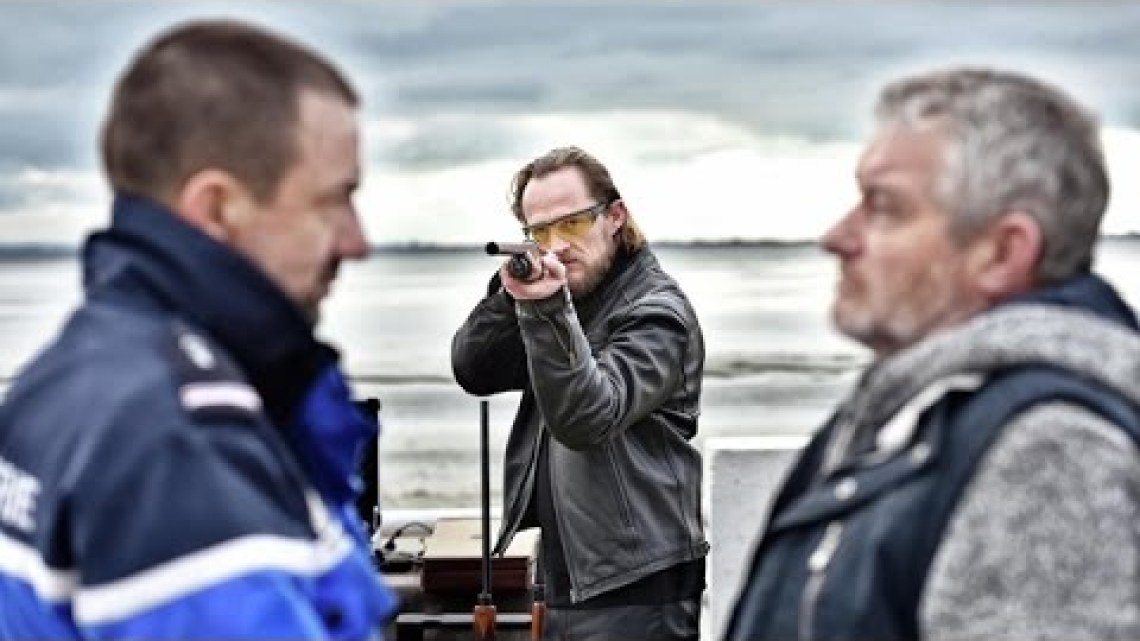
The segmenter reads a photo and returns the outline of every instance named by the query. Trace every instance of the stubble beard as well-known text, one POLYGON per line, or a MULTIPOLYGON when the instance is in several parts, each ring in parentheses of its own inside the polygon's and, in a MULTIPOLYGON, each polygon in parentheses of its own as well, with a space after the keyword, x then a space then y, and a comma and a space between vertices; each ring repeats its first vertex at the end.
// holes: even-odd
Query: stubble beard
POLYGON ((832 308, 832 322, 839 332, 882 356, 902 350, 920 341, 940 328, 954 324, 970 314, 965 301, 960 301, 947 287, 927 286, 924 291, 932 292, 931 298, 919 301, 915 293, 898 299, 908 302, 903 306, 870 300, 849 300, 837 299, 832 308))
POLYGON ((577 285, 568 276, 567 283, 572 299, 578 299, 586 297, 593 292, 604 278, 611 268, 616 254, 616 247, 610 251, 595 265, 587 267, 582 279, 577 285))

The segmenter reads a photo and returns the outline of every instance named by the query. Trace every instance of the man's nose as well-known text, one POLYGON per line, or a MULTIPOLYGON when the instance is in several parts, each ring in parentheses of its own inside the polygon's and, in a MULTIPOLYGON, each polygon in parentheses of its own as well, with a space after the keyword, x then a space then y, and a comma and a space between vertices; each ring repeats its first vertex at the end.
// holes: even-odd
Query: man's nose
POLYGON ((553 253, 558 254, 570 247, 570 243, 556 230, 552 230, 549 246, 545 249, 553 253))
POLYGON ((358 215, 355 211, 349 215, 339 231, 338 240, 338 253, 342 258, 355 259, 364 259, 370 254, 370 247, 358 215))
POLYGON ((820 244, 828 252, 843 257, 851 255, 857 251, 859 246, 858 229, 858 209, 852 209, 838 221, 821 237, 820 244))

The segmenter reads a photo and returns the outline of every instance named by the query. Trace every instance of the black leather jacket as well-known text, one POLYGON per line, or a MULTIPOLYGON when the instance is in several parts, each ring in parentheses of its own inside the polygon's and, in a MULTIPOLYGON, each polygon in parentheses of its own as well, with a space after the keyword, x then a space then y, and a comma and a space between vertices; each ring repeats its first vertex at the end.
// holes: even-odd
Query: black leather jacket
POLYGON ((576 603, 638 580, 654 572, 707 555, 708 547, 700 518, 701 458, 689 441, 696 433, 705 352, 702 333, 691 305, 675 281, 662 270, 650 249, 643 249, 632 255, 620 256, 602 283, 586 298, 573 302, 565 290, 543 301, 515 301, 492 279, 491 293, 479 303, 452 340, 452 363, 456 380, 469 394, 486 395, 511 390, 524 390, 507 445, 504 472, 504 512, 496 553, 505 549, 518 529, 534 492, 536 459, 543 427, 551 433, 549 460, 553 498, 571 583, 571 600, 576 603))

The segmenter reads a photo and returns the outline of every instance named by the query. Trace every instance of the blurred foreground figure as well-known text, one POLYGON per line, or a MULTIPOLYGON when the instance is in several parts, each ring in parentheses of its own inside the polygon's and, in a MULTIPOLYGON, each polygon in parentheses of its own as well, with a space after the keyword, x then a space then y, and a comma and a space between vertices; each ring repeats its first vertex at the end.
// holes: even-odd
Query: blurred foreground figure
POLYGON ((571 641, 696 639, 707 550, 700 512, 701 459, 690 441, 696 433, 705 353, 702 333, 690 302, 675 281, 661 269, 603 163, 573 147, 554 150, 520 168, 513 181, 513 213, 537 248, 531 275, 513 276, 506 263, 491 280, 489 290, 454 337, 451 357, 456 380, 468 393, 483 395, 518 389, 523 393, 506 449, 502 530, 495 550, 505 550, 520 527, 538 526, 541 530, 540 566, 548 610, 544 638, 571 641))
POLYGON ((837 329, 873 350, 876 360, 802 455, 777 496, 726 633, 729 640, 778 639, 1140 639, 1140 345, 1133 313, 1110 286, 1090 271, 1109 189, 1097 124, 1064 94, 1029 78, 989 70, 957 69, 902 79, 883 90, 877 108, 878 127, 856 170, 862 198, 822 239, 841 267, 832 313, 837 329))
POLYGON ((201 22, 169 30, 141 51, 117 83, 102 139, 103 162, 115 195, 110 227, 90 237, 83 250, 85 299, 54 341, 18 376, 0 411, 0 638, 276 639, 373 637, 395 607, 393 594, 378 581, 355 506, 358 451, 377 427, 353 405, 334 350, 314 339, 313 327, 341 260, 363 258, 368 250, 351 197, 360 179, 355 93, 338 71, 314 53, 256 28, 228 22, 201 22))

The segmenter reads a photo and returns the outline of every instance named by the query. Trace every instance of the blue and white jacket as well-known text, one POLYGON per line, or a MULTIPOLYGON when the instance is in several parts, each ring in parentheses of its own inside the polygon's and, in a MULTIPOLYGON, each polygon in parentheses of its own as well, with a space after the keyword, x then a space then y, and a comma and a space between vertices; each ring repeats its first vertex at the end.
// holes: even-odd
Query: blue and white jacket
POLYGON ((362 444, 375 433, 376 425, 354 407, 333 350, 319 343, 299 309, 251 263, 148 200, 118 196, 110 228, 91 237, 83 249, 85 299, 53 342, 19 374, 0 409, 0 639, 93 638, 357 639, 377 636, 397 606, 392 592, 378 579, 354 503, 360 484, 355 472, 362 444))

